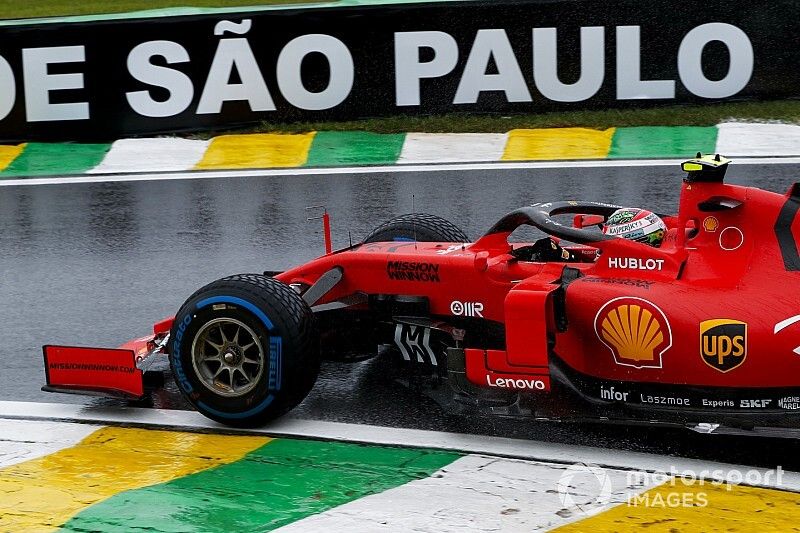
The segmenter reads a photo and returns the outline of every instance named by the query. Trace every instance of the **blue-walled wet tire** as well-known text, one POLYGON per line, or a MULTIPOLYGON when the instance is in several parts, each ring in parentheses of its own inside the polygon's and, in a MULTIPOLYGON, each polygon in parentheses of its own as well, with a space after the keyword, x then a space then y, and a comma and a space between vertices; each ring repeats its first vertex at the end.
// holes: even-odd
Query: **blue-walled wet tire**
POLYGON ((364 239, 365 243, 381 242, 401 240, 424 242, 442 242, 465 243, 470 242, 469 237, 458 226, 443 218, 435 215, 420 213, 410 213, 395 217, 383 223, 377 227, 364 239))
POLYGON ((313 314, 307 304, 289 287, 274 279, 256 274, 243 274, 226 277, 210 283, 193 294, 178 311, 172 329, 168 347, 170 362, 175 380, 184 397, 202 414, 223 424, 239 427, 258 427, 284 414, 302 401, 313 387, 319 372, 320 362, 319 335, 313 314))

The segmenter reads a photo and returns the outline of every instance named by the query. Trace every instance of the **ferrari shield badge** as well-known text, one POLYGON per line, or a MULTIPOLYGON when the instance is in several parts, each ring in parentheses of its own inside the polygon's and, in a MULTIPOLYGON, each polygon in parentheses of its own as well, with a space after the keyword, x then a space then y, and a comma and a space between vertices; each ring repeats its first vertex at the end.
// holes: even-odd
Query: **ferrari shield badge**
POLYGON ((595 318, 594 324, 595 332, 602 343, 611 351, 616 364, 641 368, 662 368, 662 360, 664 353, 672 346, 672 334, 670 325, 663 311, 653 303, 640 298, 630 297, 619 297, 611 300, 601 307, 595 318))

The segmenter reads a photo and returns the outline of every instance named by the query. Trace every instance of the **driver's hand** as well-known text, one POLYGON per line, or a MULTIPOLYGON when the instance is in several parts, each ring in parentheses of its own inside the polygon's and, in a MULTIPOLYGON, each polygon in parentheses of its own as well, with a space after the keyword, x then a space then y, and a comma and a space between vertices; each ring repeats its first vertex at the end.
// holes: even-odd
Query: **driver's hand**
POLYGON ((574 262, 579 260, 576 256, 559 245, 555 240, 550 237, 545 237, 538 240, 532 245, 519 250, 521 253, 523 249, 525 257, 521 257, 516 254, 519 259, 527 261, 546 262, 574 262))

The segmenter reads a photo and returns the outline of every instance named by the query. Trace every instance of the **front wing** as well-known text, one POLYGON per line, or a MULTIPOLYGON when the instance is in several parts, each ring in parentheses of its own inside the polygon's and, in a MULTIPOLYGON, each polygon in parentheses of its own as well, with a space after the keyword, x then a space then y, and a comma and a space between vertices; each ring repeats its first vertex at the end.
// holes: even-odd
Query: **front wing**
POLYGON ((153 334, 132 340, 117 348, 78 347, 72 346, 45 345, 43 349, 46 383, 42 390, 50 392, 59 392, 105 396, 134 400, 138 400, 144 397, 144 375, 159 355, 165 354, 173 318, 168 318, 154 325, 153 334))
POLYGON ((112 349, 46 345, 43 349, 47 385, 41 389, 50 392, 64 392, 116 397, 128 399, 140 399, 144 396, 143 373, 136 365, 136 353, 131 349, 112 349))

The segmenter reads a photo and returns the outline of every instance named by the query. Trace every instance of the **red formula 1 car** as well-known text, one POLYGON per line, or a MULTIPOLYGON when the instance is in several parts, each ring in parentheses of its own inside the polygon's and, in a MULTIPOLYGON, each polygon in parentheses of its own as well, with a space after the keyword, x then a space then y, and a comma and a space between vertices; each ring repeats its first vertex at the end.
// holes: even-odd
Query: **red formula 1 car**
POLYGON ((167 354, 178 387, 195 408, 212 419, 235 426, 258 426, 294 408, 313 387, 323 358, 354 362, 372 355, 395 358, 419 382, 446 386, 452 405, 499 414, 565 419, 605 419, 687 425, 696 429, 741 431, 800 427, 800 185, 796 183, 785 195, 723 183, 728 160, 699 156, 685 163, 678 214, 663 217, 667 230, 660 248, 606 234, 598 228, 620 206, 572 201, 533 204, 507 214, 473 244, 455 225, 431 215, 404 215, 379 226, 365 241, 281 273, 236 275, 213 282, 192 295, 173 318, 155 325, 154 335, 131 342, 116 350, 45 346, 46 390, 143 396, 142 373, 157 354, 167 354), (533 244, 509 243, 510 234, 526 224, 551 236, 533 244))

